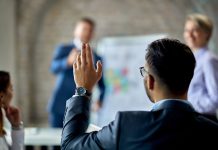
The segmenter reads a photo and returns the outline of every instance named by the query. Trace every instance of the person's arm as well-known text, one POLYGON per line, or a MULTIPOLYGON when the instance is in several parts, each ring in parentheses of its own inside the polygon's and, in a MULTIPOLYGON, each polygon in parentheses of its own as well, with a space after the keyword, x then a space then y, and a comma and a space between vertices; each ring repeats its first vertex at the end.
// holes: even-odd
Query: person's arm
POLYGON ((12 129, 11 134, 12 141, 11 150, 24 150, 24 129, 22 128, 18 129, 12 129))
POLYGON ((8 107, 3 109, 5 109, 6 116, 11 124, 12 128, 11 135, 12 140, 12 144, 10 149, 13 150, 23 150, 24 148, 24 133, 23 124, 21 120, 21 116, 20 111, 19 109, 13 106, 8 106, 8 107))
POLYGON ((90 99, 84 96, 75 96, 77 97, 73 97, 67 101, 66 111, 65 116, 64 125, 62 135, 61 149, 64 150, 72 149, 79 150, 88 150, 92 149, 94 150, 109 149, 113 150, 116 149, 117 134, 119 118, 118 114, 114 122, 112 122, 107 126, 103 127, 103 129, 99 131, 95 131, 90 133, 85 133, 88 127, 89 121, 89 117, 90 99))
MULTIPOLYGON (((61 146, 62 150, 74 149, 78 150, 95 149, 93 150, 104 149, 116 149, 116 137, 117 139, 119 117, 113 122, 99 131, 88 133, 84 133, 87 129, 89 122, 89 115, 90 101, 89 97, 83 96, 75 96, 67 101, 67 105, 66 107, 64 125, 62 133, 62 139, 61 146)), ((84 87, 87 91, 91 92, 94 86, 99 80, 102 74, 102 65, 98 60, 97 64, 97 68, 96 70, 93 64, 92 52, 88 44, 83 44, 82 49, 82 53, 78 56, 76 61, 73 66, 74 74, 74 79, 77 87, 84 87)))
POLYGON ((201 90, 203 91, 199 97, 197 111, 202 112, 207 114, 211 114, 214 115, 216 111, 216 109, 218 109, 218 72, 218 60, 212 57, 208 59, 206 60, 208 61, 203 62, 203 71, 205 83, 205 90, 201 90))
POLYGON ((98 85, 100 92, 99 100, 101 104, 103 103, 105 92, 105 88, 104 77, 102 74, 102 78, 99 80, 98 85))
POLYGON ((69 67, 67 62, 68 58, 64 51, 64 46, 62 45, 60 45, 56 47, 54 54, 53 59, 51 63, 50 69, 52 73, 57 74, 62 71, 67 70, 69 67))

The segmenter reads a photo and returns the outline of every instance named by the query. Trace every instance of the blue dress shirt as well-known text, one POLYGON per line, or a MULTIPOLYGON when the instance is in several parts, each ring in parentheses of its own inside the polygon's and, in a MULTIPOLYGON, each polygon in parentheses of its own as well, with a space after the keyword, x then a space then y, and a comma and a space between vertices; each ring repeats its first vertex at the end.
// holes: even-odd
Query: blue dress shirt
POLYGON ((188 99, 191 103, 197 112, 205 114, 214 115, 216 114, 216 111, 218 108, 218 61, 217 57, 210 52, 207 48, 202 48, 195 52, 194 51, 194 55, 196 59, 196 67, 194 73, 194 75, 189 88, 188 95, 188 99))
POLYGON ((152 111, 155 111, 160 108, 161 104, 162 106, 164 102, 165 103, 167 101, 176 101, 181 102, 192 107, 193 108, 191 103, 188 101, 184 99, 165 99, 161 100, 155 103, 154 104, 152 108, 152 111))

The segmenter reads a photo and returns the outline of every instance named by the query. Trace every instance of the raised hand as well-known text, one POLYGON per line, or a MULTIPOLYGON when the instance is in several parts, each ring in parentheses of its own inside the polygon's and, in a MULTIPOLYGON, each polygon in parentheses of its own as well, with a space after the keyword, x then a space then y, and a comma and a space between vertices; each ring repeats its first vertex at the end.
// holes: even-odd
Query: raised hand
POLYGON ((97 69, 95 69, 93 62, 92 50, 91 49, 89 45, 90 44, 83 44, 81 54, 78 55, 76 60, 73 66, 74 74, 74 79, 77 87, 83 87, 89 91, 90 92, 91 92, 95 84, 98 82, 102 75, 102 65, 100 61, 99 61, 96 63, 97 69))
POLYGON ((4 108, 5 110, 6 116, 13 127, 18 127, 20 125, 21 119, 20 110, 17 108, 13 106, 9 106, 4 108))

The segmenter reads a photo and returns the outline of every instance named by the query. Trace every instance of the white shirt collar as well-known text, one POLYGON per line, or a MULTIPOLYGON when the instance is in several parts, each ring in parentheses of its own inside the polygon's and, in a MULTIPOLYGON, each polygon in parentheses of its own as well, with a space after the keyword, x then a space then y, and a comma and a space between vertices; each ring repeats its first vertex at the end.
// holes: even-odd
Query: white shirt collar
POLYGON ((73 42, 74 44, 78 50, 81 50, 82 48, 82 43, 80 39, 76 38, 73 40, 73 42))

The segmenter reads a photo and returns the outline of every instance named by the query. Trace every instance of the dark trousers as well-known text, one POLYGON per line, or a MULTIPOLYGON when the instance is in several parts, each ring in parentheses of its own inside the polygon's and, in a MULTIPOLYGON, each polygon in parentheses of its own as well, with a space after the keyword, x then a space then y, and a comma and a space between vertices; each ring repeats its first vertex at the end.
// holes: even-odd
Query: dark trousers
POLYGON ((51 127, 56 128, 63 128, 63 124, 64 114, 61 114, 53 113, 49 115, 49 122, 51 127))

